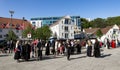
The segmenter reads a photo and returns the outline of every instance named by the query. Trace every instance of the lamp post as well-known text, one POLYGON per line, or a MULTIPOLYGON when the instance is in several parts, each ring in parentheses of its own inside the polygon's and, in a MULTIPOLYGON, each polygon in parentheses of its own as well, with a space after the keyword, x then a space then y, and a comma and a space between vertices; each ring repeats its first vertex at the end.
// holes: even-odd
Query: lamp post
POLYGON ((14 13, 15 12, 10 10, 9 12, 11 16, 10 27, 10 31, 12 27, 12 18, 14 13))
MULTIPOLYGON (((9 12, 11 16, 11 20, 9 25, 10 27, 10 31, 12 31, 12 19, 14 12, 15 11, 10 10, 9 12)), ((12 41, 12 38, 11 39, 12 41)))

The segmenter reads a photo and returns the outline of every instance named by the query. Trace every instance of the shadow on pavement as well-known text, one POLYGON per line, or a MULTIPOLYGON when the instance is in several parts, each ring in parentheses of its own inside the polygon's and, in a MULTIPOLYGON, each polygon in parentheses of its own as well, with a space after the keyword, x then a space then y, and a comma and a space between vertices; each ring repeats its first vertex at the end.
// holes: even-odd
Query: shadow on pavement
POLYGON ((63 58, 65 56, 44 56, 42 60, 47 60, 52 59, 63 58))
POLYGON ((86 56, 79 56, 81 57, 71 58, 69 59, 71 60, 78 59, 88 57, 86 56))
POLYGON ((2 55, 4 54, 0 55, 0 57, 5 57, 10 55, 6 54, 2 55))
POLYGON ((37 58, 31 58, 27 61, 26 61, 23 59, 18 62, 27 62, 40 61, 48 60, 52 59, 63 58, 65 56, 55 56, 57 57, 53 56, 44 56, 43 55, 42 60, 38 60, 37 58))
POLYGON ((103 54, 99 57, 97 58, 103 58, 113 55, 111 54, 103 54))

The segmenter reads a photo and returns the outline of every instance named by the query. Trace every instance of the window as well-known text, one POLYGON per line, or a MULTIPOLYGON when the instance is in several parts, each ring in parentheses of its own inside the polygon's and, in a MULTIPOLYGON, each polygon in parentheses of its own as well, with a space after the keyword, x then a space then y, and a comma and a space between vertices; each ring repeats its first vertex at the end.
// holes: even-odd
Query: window
POLYGON ((68 33, 65 33, 65 38, 68 38, 68 33))
POLYGON ((4 37, 7 37, 7 35, 4 35, 4 37))
POLYGON ((35 25, 35 22, 32 22, 32 25, 35 25))
POLYGON ((62 28, 63 30, 63 25, 62 28))
POLYGON ((0 35, 0 38, 2 38, 2 35, 0 35))
POLYGON ((113 34, 116 34, 116 30, 113 30, 113 34))
POLYGON ((63 20, 62 23, 63 25, 63 20))
POLYGON ((69 24, 69 19, 65 19, 65 24, 69 24))
POLYGON ((73 33, 71 33, 71 36, 73 36, 73 33))
POLYGON ((65 29, 63 30, 68 31, 68 26, 65 26, 65 29))
POLYGON ((2 32, 2 29, 0 29, 0 32, 2 32))
POLYGON ((64 36, 64 33, 62 33, 62 36, 64 36))
POLYGON ((72 27, 71 25, 71 29, 72 31, 72 27))
POLYGON ((72 22, 74 22, 74 19, 72 19, 72 22))
POLYGON ((19 30, 16 30, 16 33, 19 33, 19 30))

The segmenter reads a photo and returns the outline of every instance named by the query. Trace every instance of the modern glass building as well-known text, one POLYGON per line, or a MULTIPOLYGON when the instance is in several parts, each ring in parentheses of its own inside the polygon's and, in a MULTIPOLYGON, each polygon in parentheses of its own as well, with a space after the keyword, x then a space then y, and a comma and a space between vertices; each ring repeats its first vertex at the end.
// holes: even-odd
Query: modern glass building
MULTIPOLYGON (((61 19, 62 17, 39 17, 39 18, 31 18, 31 24, 41 28, 40 27, 45 25, 50 25, 61 19)), ((74 22, 76 26, 80 27, 81 22, 80 22, 80 16, 70 16, 73 23, 74 22)), ((63 16, 64 17, 64 16, 63 16)))

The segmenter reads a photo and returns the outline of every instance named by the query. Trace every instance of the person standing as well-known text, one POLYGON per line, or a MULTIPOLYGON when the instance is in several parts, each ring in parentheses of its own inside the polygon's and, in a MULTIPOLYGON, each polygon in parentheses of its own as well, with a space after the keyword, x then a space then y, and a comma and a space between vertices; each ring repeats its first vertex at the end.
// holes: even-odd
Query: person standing
POLYGON ((90 57, 91 57, 92 51, 92 43, 89 39, 87 42, 88 46, 87 47, 87 56, 90 57))
POLYGON ((79 54, 81 53, 81 42, 79 41, 76 42, 76 46, 77 52, 76 50, 77 54, 79 54))
POLYGON ((67 51, 67 60, 70 60, 71 49, 71 45, 70 41, 67 41, 67 47, 66 45, 67 51))
POLYGON ((97 39, 95 40, 94 49, 94 56, 96 57, 100 57, 100 45, 97 39))
POLYGON ((55 43, 55 56, 58 55, 58 40, 56 40, 55 43))
POLYGON ((54 56, 55 54, 55 41, 53 39, 51 46, 52 46, 52 50, 51 51, 54 56))
POLYGON ((46 42, 46 50, 45 55, 48 55, 46 56, 50 55, 50 41, 46 42))
POLYGON ((41 40, 39 40, 37 45, 38 51, 38 60, 42 60, 42 45, 41 40))
POLYGON ((71 45, 71 54, 74 54, 74 41, 72 40, 70 41, 71 45))
POLYGON ((15 50, 14 59, 17 60, 18 63, 20 58, 21 58, 20 51, 21 53, 21 48, 19 43, 19 39, 16 43, 16 46, 14 52, 15 50))
POLYGON ((110 43, 108 38, 107 41, 107 45, 108 47, 106 48, 110 49, 110 43))
POLYGON ((30 58, 30 54, 31 50, 30 42, 29 44, 26 40, 25 45, 25 59, 27 62, 30 58))

